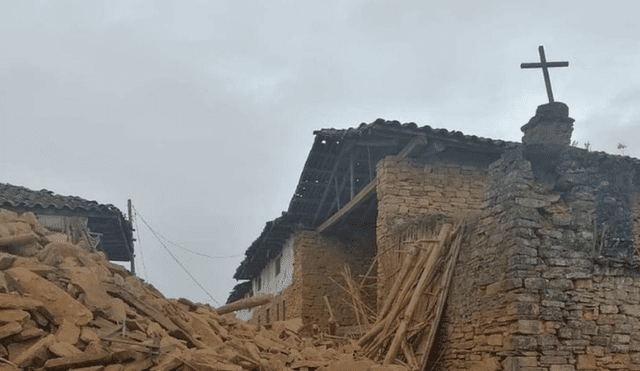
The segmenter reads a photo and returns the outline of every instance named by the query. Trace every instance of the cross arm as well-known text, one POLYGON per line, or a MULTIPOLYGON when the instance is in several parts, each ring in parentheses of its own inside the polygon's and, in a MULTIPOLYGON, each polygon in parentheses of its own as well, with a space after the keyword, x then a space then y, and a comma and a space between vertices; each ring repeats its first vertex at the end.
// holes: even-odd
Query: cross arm
POLYGON ((568 67, 569 63, 568 61, 563 61, 565 62, 549 62, 542 64, 544 63, 522 63, 520 67, 523 69, 530 68, 543 68, 544 66, 549 67, 568 67))

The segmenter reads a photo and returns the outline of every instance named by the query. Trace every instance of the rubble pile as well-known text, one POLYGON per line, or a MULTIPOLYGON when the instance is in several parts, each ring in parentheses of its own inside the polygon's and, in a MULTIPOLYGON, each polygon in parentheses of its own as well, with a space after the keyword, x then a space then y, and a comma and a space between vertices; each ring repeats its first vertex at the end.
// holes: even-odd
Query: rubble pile
POLYGON ((109 262, 102 252, 91 252, 86 242, 70 243, 66 235, 53 233, 42 226, 31 212, 19 214, 0 208, 0 371, 25 369, 130 371, 153 370, 202 370, 239 371, 244 370, 359 371, 407 370, 401 366, 383 366, 357 356, 357 345, 351 340, 319 336, 308 338, 301 337, 297 332, 301 325, 300 319, 277 322, 269 329, 259 328, 235 318, 233 314, 219 315, 214 308, 184 299, 167 299, 152 286, 140 280, 123 267, 109 262))

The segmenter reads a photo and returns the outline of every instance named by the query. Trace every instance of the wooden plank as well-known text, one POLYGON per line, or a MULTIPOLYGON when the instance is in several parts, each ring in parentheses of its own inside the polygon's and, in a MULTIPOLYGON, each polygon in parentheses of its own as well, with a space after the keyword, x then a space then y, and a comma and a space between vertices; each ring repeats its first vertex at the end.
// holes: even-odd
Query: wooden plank
POLYGON ((321 233, 322 232, 339 220, 359 205, 371 195, 375 190, 379 179, 375 178, 366 186, 350 201, 342 208, 332 216, 328 219, 320 226, 316 230, 316 232, 321 233))

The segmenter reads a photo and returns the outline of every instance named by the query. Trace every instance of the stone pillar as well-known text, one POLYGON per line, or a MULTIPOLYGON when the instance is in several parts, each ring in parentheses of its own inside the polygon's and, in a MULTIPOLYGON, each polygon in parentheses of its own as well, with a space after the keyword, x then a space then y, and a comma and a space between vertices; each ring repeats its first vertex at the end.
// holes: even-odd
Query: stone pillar
POLYGON ((530 119, 528 123, 521 128, 524 134, 521 142, 525 145, 550 145, 554 147, 570 146, 571 142, 571 136, 573 129, 573 122, 576 121, 568 116, 568 106, 560 102, 555 102, 538 106, 535 116, 530 119))

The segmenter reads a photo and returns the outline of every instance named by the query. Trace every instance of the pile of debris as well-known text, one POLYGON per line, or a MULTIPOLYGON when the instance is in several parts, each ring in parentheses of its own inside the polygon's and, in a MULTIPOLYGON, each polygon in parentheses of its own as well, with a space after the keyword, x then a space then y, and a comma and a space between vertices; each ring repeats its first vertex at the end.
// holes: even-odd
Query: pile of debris
POLYGON ((403 367, 375 365, 371 360, 357 357, 357 344, 347 339, 301 338, 296 331, 301 325, 300 319, 274 323, 271 329, 257 328, 238 319, 232 314, 222 315, 208 305, 196 304, 184 299, 167 299, 152 286, 143 282, 121 266, 109 262, 102 252, 92 252, 86 241, 73 245, 65 234, 56 234, 43 227, 32 213, 19 214, 0 208, 0 371, 21 369, 133 371, 142 370, 266 370, 334 371, 341 370, 407 370, 403 367))

